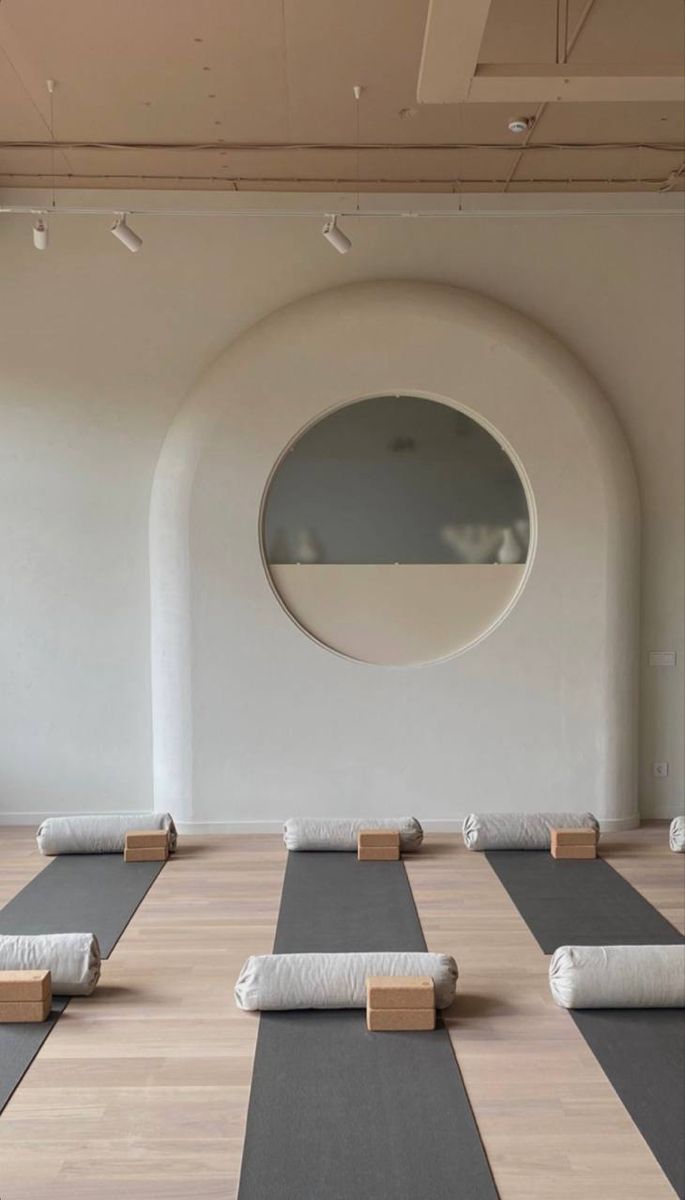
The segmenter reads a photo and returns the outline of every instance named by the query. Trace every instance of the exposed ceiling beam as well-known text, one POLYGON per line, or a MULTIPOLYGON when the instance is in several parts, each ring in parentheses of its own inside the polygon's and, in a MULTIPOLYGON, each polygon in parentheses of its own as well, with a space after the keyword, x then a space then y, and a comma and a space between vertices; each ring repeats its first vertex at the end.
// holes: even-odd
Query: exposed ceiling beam
POLYGON ((458 96, 471 102, 612 102, 623 101, 683 102, 685 98, 685 77, 673 67, 594 64, 590 65, 552 64, 493 64, 481 63, 477 67, 465 97, 458 96))
MULTIPOLYGON (((566 0, 561 0, 558 16, 561 23, 557 30, 557 56, 561 61, 554 63, 479 63, 479 54, 492 0, 430 0, 424 36, 417 92, 418 102, 429 104, 453 104, 466 102, 530 103, 595 101, 599 102, 632 101, 682 102, 685 98, 685 79, 680 67, 659 65, 573 64, 563 61, 577 38, 578 29, 567 42, 567 19, 566 0)), ((581 20, 581 26, 593 3, 588 0, 581 20)))
POLYGON ((424 35, 417 92, 419 103, 454 103, 466 100, 477 65, 479 53, 492 0, 430 0, 424 35))

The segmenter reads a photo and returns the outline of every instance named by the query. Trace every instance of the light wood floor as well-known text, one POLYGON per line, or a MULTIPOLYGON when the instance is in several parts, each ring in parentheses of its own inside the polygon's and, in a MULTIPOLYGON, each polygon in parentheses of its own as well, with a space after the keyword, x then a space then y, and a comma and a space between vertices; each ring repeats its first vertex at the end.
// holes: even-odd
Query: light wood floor
MULTIPOLYGON (((73 999, 0 1118, 0 1196, 6 1200, 231 1200, 237 1183, 258 1018, 234 1009, 231 986, 246 955, 271 951, 286 855, 280 837, 218 837, 182 839, 180 852, 165 868, 103 969, 102 983, 91 999, 73 999)), ((453 952, 460 966, 459 999, 449 1019, 450 1032, 502 1200, 672 1200, 674 1193, 567 1013, 553 1006, 547 984, 547 961, 482 855, 467 852, 458 836, 428 836, 423 852, 405 860, 430 950, 453 952)), ((602 841, 604 856, 674 923, 685 930, 685 857, 669 853, 664 823, 602 841)), ((44 867, 29 830, 0 828, 0 905, 44 867)))

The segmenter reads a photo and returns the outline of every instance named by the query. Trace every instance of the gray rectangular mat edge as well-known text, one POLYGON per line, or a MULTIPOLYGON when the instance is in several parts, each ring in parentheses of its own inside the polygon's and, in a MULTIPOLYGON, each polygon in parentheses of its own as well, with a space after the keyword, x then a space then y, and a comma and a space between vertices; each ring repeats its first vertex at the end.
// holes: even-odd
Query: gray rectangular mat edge
MULTIPOLYGON (((369 1034, 361 1009, 262 1013, 256 1049, 238 1200, 415 1200, 419 1195, 441 1200, 497 1200, 497 1193, 447 1031, 441 1024, 433 1033, 369 1034)), ((424 951, 426 947, 409 883, 402 862, 361 863, 350 853, 289 854, 274 947, 277 953, 398 949, 424 951)))

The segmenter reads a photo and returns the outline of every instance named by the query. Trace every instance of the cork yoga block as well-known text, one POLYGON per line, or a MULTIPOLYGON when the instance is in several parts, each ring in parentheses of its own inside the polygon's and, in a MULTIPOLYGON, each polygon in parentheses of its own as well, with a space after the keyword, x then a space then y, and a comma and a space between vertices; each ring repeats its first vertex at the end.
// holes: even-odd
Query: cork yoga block
POLYGON ((400 859, 400 840, 399 831, 383 829, 376 830, 360 830, 358 834, 358 859, 362 861, 388 861, 400 859))
POLYGON ((413 1010, 425 1008, 435 1009, 435 990, 432 977, 412 976, 378 976, 367 978, 367 1007, 378 1010, 405 1009, 413 1010))
POLYGON ((43 1022, 50 1015, 52 1000, 51 971, 35 970, 8 970, 0 972, 0 1023, 43 1022))
POLYGON ((0 970, 0 1004, 20 1002, 50 1002, 52 994, 51 975, 50 970, 30 970, 0 970))
POLYGON ((551 828, 551 844, 558 846, 585 845, 596 846, 597 842, 597 832, 593 827, 572 829, 560 828, 551 828))
POLYGON ((435 1009, 426 1007, 412 1009, 406 1008, 375 1008, 367 1007, 367 1029, 372 1032, 413 1031, 429 1031, 435 1029, 435 1009))
POLYGON ((132 848, 126 847, 124 851, 124 862, 132 862, 165 861, 169 858, 167 846, 156 847, 155 845, 148 847, 144 847, 132 848))
POLYGON ((595 845, 575 845, 565 846, 552 846, 551 851, 552 856, 556 859, 597 859, 597 850, 595 845))
POLYGON ((125 849, 152 848, 168 848, 169 837, 166 830, 133 830, 127 832, 125 836, 125 849))

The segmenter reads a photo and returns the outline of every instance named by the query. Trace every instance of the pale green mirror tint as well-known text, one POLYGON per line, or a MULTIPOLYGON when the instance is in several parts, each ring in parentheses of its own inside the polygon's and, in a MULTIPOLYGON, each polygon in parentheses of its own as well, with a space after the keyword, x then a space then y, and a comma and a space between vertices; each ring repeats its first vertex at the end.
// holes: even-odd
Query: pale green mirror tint
POLYGON ((327 415, 304 432, 277 466, 265 499, 263 535, 265 556, 269 564, 464 564, 525 563, 529 545, 529 513, 524 489, 514 464, 495 438, 472 418, 446 404, 415 396, 381 396, 350 404, 327 415))

